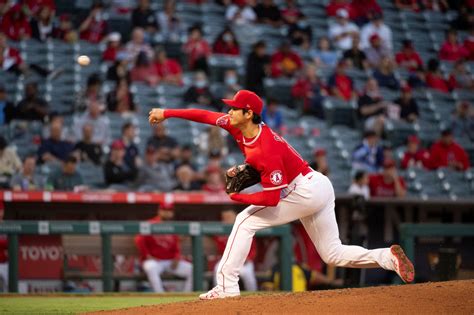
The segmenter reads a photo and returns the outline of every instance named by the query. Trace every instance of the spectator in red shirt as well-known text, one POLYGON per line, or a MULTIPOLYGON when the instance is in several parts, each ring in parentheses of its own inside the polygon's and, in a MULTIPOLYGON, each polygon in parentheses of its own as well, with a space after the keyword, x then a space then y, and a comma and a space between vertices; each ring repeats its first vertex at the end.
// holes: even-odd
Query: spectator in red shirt
MULTIPOLYGON (((347 10, 349 13, 352 8, 351 9, 351 4, 349 0, 331 0, 326 7, 326 13, 328 17, 335 17, 338 10, 343 9, 347 10)), ((349 15, 352 17, 352 14, 349 15)))
POLYGON ((103 53, 102 56, 103 61, 111 62, 115 62, 117 57, 117 53, 121 50, 121 34, 117 32, 113 32, 108 35, 106 48, 103 53))
POLYGON ((352 12, 351 17, 357 24, 362 25, 366 23, 371 20, 374 15, 382 15, 382 9, 376 0, 352 0, 351 5, 349 12, 352 12))
POLYGON ((401 169, 405 169, 413 167, 422 167, 429 168, 430 156, 429 151, 422 148, 420 148, 420 139, 415 135, 410 135, 407 140, 407 148, 403 156, 401 163, 401 169))
POLYGON ((392 160, 388 160, 383 162, 383 171, 380 173, 371 175, 369 178, 369 183, 370 193, 371 197, 404 197, 406 194, 406 185, 404 179, 398 175, 395 162, 392 160))
POLYGON ((105 36, 107 32, 107 24, 104 18, 103 13, 103 5, 100 3, 96 3, 92 8, 90 13, 88 17, 83 21, 79 27, 79 35, 81 39, 88 41, 92 43, 100 43, 105 36))
POLYGON ((291 24, 296 22, 299 18, 303 17, 303 15, 300 9, 297 4, 297 1, 293 0, 286 0, 285 7, 281 11, 281 15, 283 19, 286 24, 291 24))
POLYGON ((0 69, 6 71, 10 71, 15 73, 20 74, 26 71, 27 67, 23 61, 18 50, 8 45, 7 38, 6 34, 0 32, 0 69))
POLYGON ((234 56, 238 56, 240 52, 239 45, 235 36, 235 35, 230 28, 225 28, 218 36, 213 46, 213 53, 217 54, 221 54, 234 56))
POLYGON ((395 6, 400 10, 411 10, 415 12, 419 12, 420 10, 419 3, 418 5, 418 0, 395 0, 395 6))
POLYGON ((473 61, 474 59, 474 27, 473 25, 470 29, 469 34, 466 38, 464 42, 464 47, 468 53, 467 57, 466 58, 471 61, 473 61))
POLYGON ((450 89, 461 89, 474 90, 474 81, 472 75, 466 67, 464 60, 457 60, 451 72, 449 77, 448 82, 450 89))
POLYGON ((296 73, 296 72, 302 68, 303 64, 301 57, 295 52, 291 50, 290 42, 284 41, 280 46, 278 50, 272 55, 271 60, 271 73, 272 77, 283 77, 281 76, 289 77, 293 77, 296 73))
POLYGON ((30 25, 27 17, 24 10, 20 4, 14 4, 10 9, 5 15, 1 21, 1 31, 5 33, 10 39, 16 41, 28 39, 31 37, 32 33, 30 25))
POLYGON ((60 39, 66 42, 71 43, 77 41, 78 36, 76 31, 74 30, 70 15, 66 14, 62 14, 59 18, 59 25, 53 29, 53 38, 60 39))
POLYGON ((435 59, 430 59, 428 62, 428 67, 427 65, 428 70, 426 76, 426 83, 428 87, 435 89, 441 92, 448 93, 450 92, 449 83, 444 78, 439 68, 439 63, 440 62, 435 59))
POLYGON ((220 168, 214 167, 209 167, 206 171, 205 177, 206 179, 206 183, 202 186, 202 190, 207 192, 214 193, 224 193, 225 191, 225 184, 223 180, 223 175, 220 168))
POLYGON ((430 150, 431 158, 431 166, 434 170, 440 167, 448 167, 457 170, 462 171, 468 169, 470 165, 469 157, 465 150, 457 143, 454 140, 453 134, 451 129, 446 129, 441 132, 441 137, 438 141, 433 144, 430 150))
POLYGON ((201 70, 207 73, 208 69, 207 59, 211 53, 211 49, 207 41, 203 38, 202 29, 198 26, 194 26, 189 30, 188 37, 188 41, 184 44, 183 49, 184 53, 187 55, 188 61, 188 66, 191 71, 201 70))
POLYGON ((182 85, 182 69, 180 64, 176 60, 168 58, 165 50, 162 46, 155 49, 155 54, 154 65, 161 82, 168 84, 178 85, 182 85))
POLYGON ((401 50, 396 54, 395 59, 398 65, 399 66, 404 68, 412 72, 416 70, 419 67, 423 65, 423 61, 418 53, 414 48, 411 40, 403 40, 403 46, 401 50))
MULTIPOLYGON (((255 239, 253 239, 250 250, 245 263, 239 273, 239 276, 243 283, 246 291, 257 291, 257 283, 255 273, 254 261, 257 253, 257 248, 255 239)), ((218 255, 222 258, 227 242, 229 236, 225 235, 217 235, 212 237, 215 244, 216 250, 218 255)), ((224 224, 233 224, 236 218, 236 214, 234 210, 230 209, 231 210, 223 210, 221 213, 221 222, 224 224)), ((217 268, 222 259, 219 259, 218 263, 215 264, 214 271, 214 275, 217 274, 217 268)))
POLYGON ((345 101, 349 101, 356 98, 356 93, 354 87, 353 81, 346 73, 347 63, 343 58, 338 64, 335 72, 328 80, 328 87, 331 95, 345 101))
POLYGON ((159 81, 159 77, 155 67, 151 64, 145 52, 140 52, 136 58, 136 62, 134 67, 130 73, 130 77, 133 82, 140 82, 145 83, 151 86, 156 86, 159 81))
POLYGON ((456 61, 468 57, 469 52, 466 49, 458 40, 457 33, 455 30, 452 29, 446 32, 446 41, 442 45, 439 53, 439 57, 441 60, 452 61, 456 61))
MULTIPOLYGON (((170 235, 165 234, 161 235, 137 235, 135 238, 135 243, 139 251, 143 269, 146 274, 154 292, 165 292, 160 275, 165 272, 181 277, 185 278, 184 291, 192 291, 193 277, 192 264, 182 258, 181 254, 179 237, 176 235, 170 235)), ((149 220, 150 223, 155 224, 172 220, 174 215, 173 210, 167 209, 159 209, 157 216, 149 220)))
POLYGON ((38 16, 42 8, 47 7, 50 11, 55 12, 56 10, 56 6, 54 0, 22 0, 21 2, 26 5, 29 11, 30 15, 34 16, 38 16))
POLYGON ((320 79, 316 74, 317 68, 313 63, 310 63, 305 66, 304 74, 296 82, 293 86, 291 92, 293 97, 303 100, 303 112, 307 114, 312 114, 319 118, 324 119, 323 102, 325 96, 327 96, 327 90, 323 85, 320 79))

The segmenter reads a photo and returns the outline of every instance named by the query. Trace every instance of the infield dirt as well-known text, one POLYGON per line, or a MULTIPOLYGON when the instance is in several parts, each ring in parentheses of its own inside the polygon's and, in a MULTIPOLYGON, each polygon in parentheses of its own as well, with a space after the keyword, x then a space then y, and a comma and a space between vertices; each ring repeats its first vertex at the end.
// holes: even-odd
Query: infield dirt
POLYGON ((100 312, 90 314, 186 314, 323 314, 474 314, 474 280, 441 282, 408 285, 375 287, 324 291, 317 291, 298 293, 260 294, 219 300, 183 302, 152 306, 147 306, 100 312))

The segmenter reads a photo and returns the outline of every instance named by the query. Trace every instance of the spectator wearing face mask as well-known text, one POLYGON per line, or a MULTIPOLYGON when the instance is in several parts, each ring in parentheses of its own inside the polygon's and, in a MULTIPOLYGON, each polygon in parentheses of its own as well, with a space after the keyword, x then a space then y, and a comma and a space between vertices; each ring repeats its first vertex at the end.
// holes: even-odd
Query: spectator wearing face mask
POLYGON ((225 71, 224 76, 224 81, 227 93, 235 93, 242 89, 242 87, 239 83, 239 79, 237 71, 233 69, 229 69, 225 71))
POLYGON ((107 24, 103 16, 103 5, 100 3, 96 3, 92 8, 88 17, 83 21, 79 27, 80 37, 82 39, 88 41, 92 43, 98 43, 103 40, 107 33, 107 24))
POLYGON ((206 74, 202 71, 198 71, 195 75, 193 85, 188 89, 184 95, 184 102, 210 106, 214 106, 215 104, 214 97, 209 88, 208 84, 208 80, 206 74))
POLYGON ((236 39, 235 35, 231 30, 227 28, 219 35, 214 43, 213 48, 213 54, 220 54, 234 56, 238 56, 240 53, 239 45, 236 39))

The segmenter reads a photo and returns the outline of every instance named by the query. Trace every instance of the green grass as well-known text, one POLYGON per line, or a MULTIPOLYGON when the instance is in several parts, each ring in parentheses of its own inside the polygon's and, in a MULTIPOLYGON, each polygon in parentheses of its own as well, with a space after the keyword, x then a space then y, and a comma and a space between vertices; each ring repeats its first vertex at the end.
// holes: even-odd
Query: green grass
POLYGON ((0 314, 75 314, 92 311, 106 310, 157 304, 185 301, 196 300, 196 296, 192 295, 176 295, 172 296, 154 295, 146 296, 142 295, 138 296, 129 295, 121 296, 89 296, 85 295, 61 296, 17 296, 0 296, 0 314))

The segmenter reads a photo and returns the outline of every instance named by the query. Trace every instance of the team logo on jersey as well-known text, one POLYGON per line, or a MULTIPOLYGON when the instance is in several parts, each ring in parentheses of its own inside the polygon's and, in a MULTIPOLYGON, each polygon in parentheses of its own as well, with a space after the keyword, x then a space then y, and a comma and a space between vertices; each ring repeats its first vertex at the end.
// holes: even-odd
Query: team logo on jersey
POLYGON ((272 172, 270 176, 270 181, 271 179, 272 184, 276 185, 280 185, 282 183, 283 177, 282 172, 280 170, 276 170, 272 172))
POLYGON ((217 119, 216 124, 218 126, 224 126, 228 124, 229 122, 229 117, 230 116, 227 115, 223 116, 217 119))

